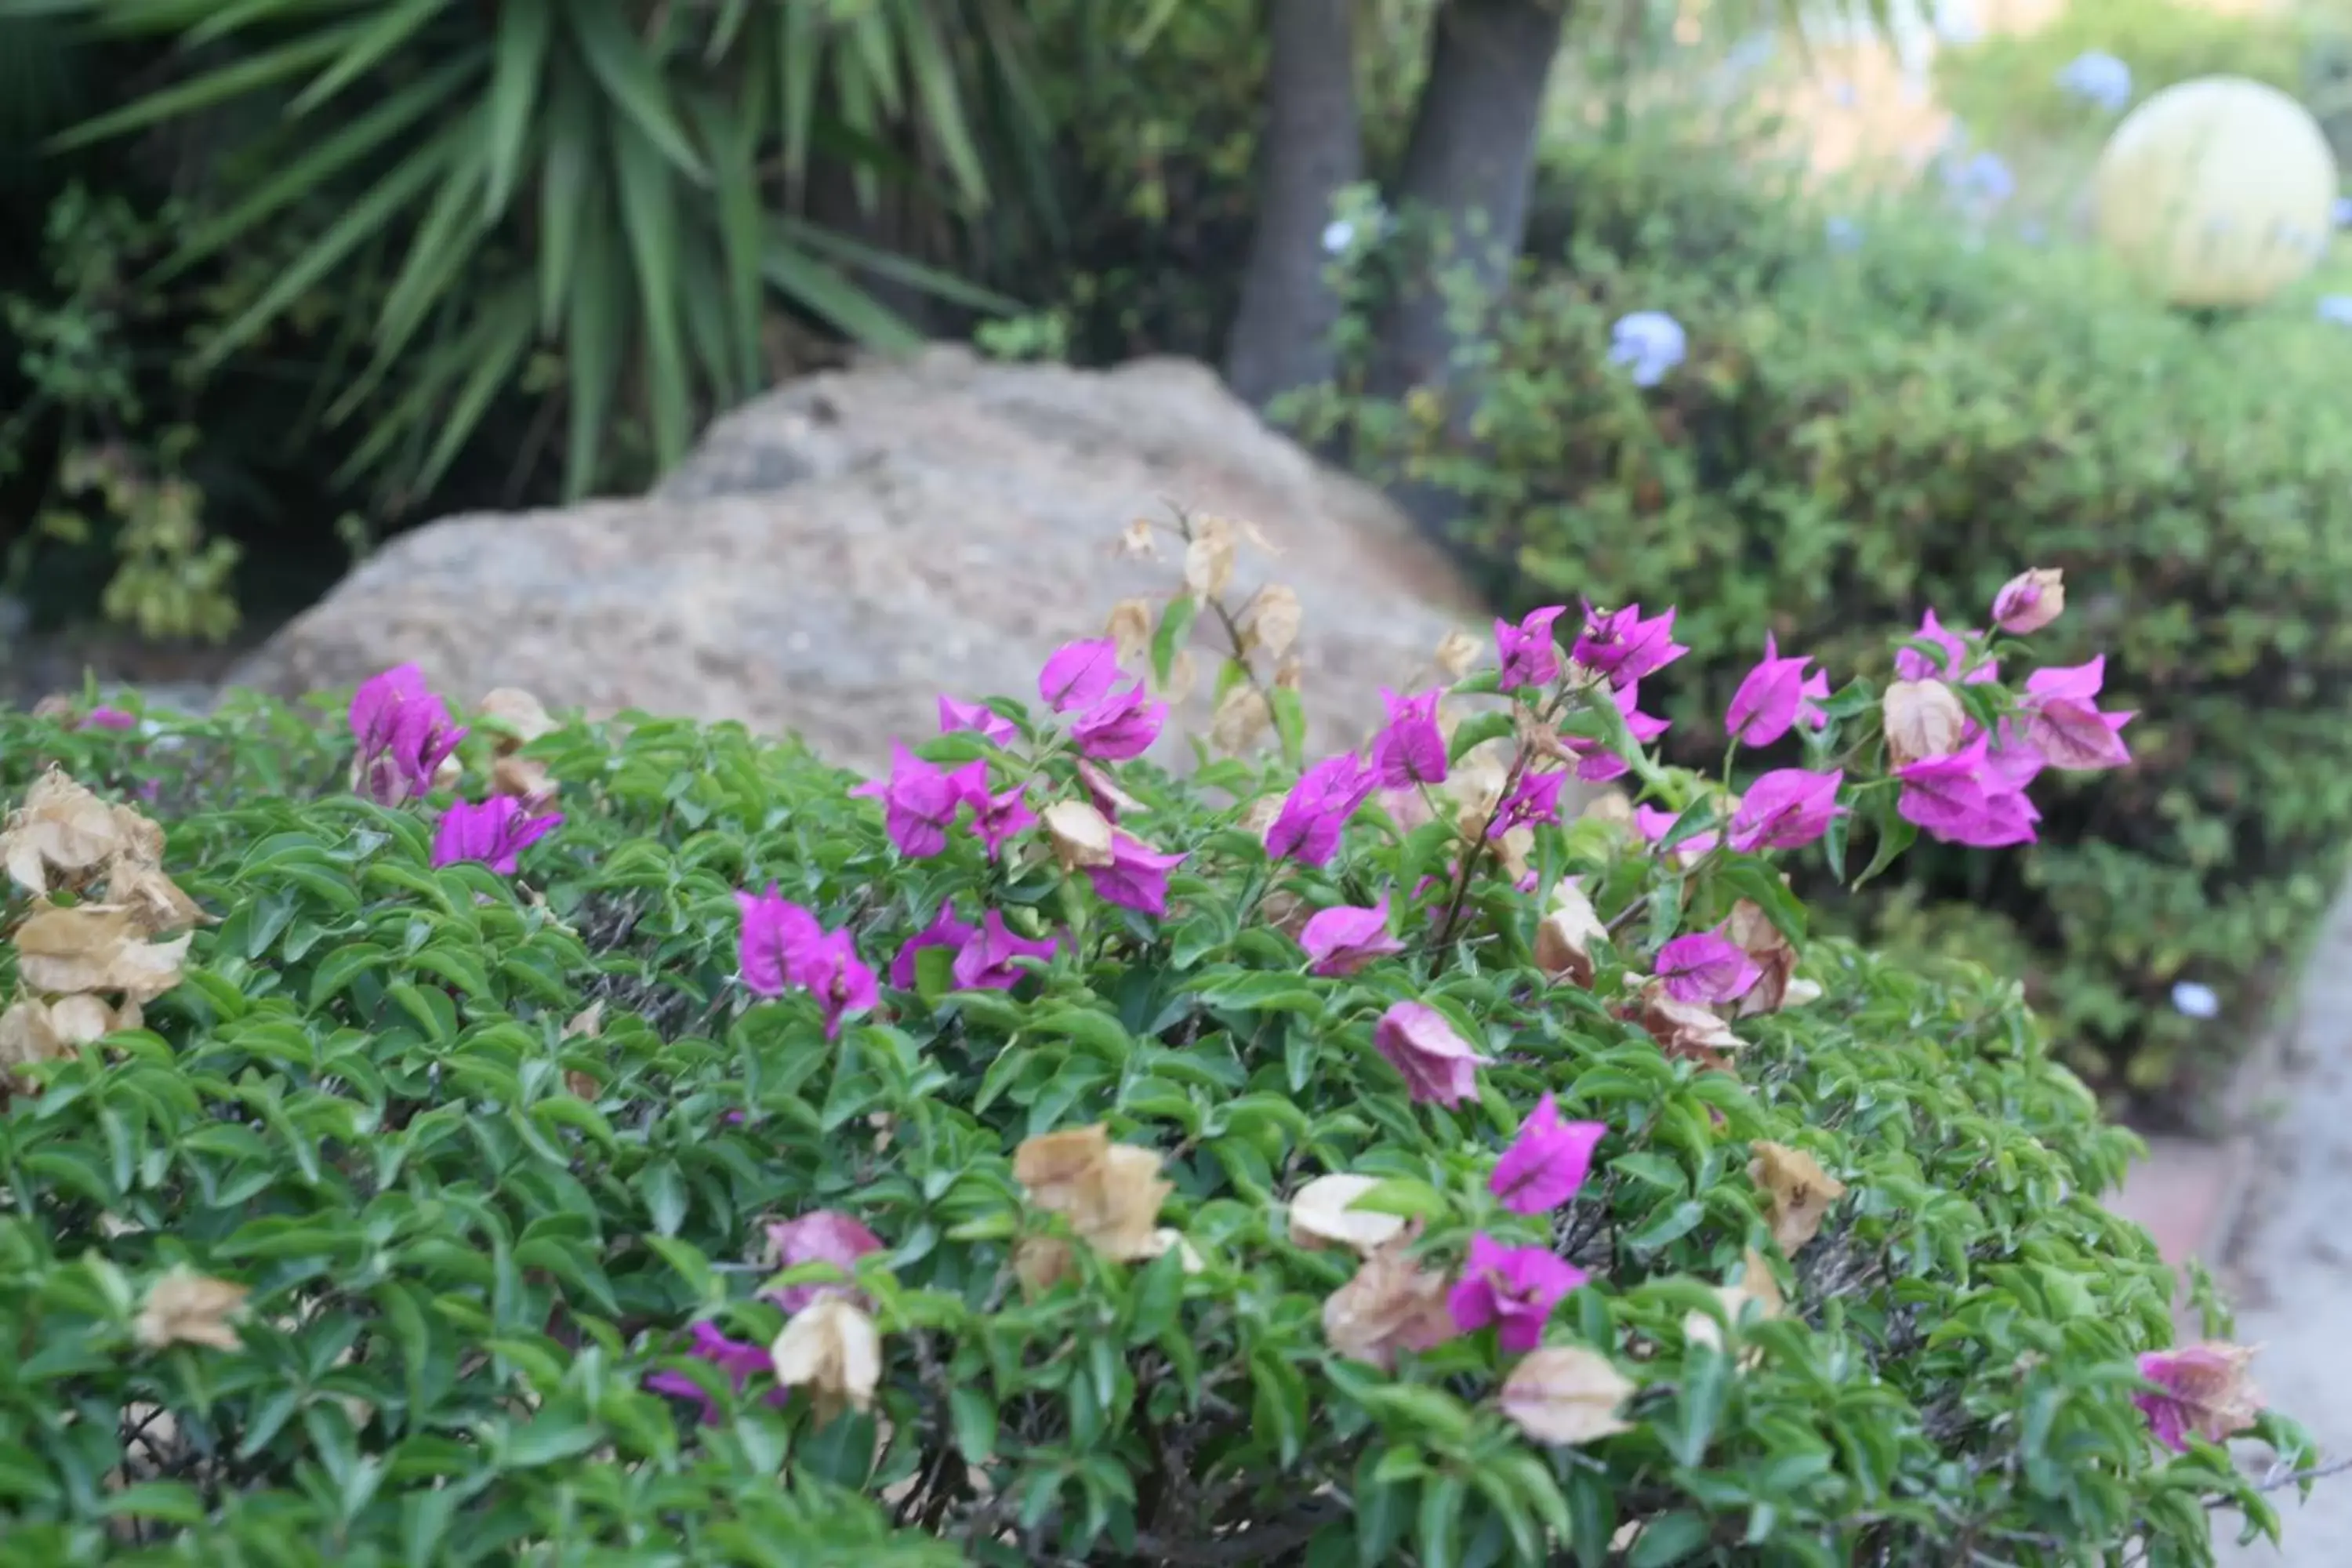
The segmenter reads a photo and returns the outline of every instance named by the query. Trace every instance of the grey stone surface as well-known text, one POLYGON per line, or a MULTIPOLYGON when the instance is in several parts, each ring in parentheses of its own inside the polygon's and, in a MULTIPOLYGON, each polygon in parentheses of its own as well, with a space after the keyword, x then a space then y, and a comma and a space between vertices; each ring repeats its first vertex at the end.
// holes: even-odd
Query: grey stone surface
MULTIPOLYGON (((2223 1273, 2236 1303, 2238 1342, 2261 1348, 2251 1373, 2273 1405, 2307 1425, 2328 1460, 2352 1455, 2352 1231, 2345 1222, 2352 1198, 2352 889, 2333 910, 2305 973, 2279 1082, 2268 1096, 2271 1123, 2255 1140, 2261 1159, 2223 1273)), ((2352 1561, 2352 1471, 2317 1480, 2308 1501, 2298 1503, 2291 1488, 2273 1494, 2284 1519, 2283 1544, 2236 1546, 2237 1516, 2218 1520, 2214 1541, 2222 1568, 2339 1568, 2352 1561)), ((2247 1458, 2258 1471, 2266 1469, 2267 1454, 2252 1445, 2247 1458)))
POLYGON ((627 707, 800 732, 824 753, 856 766, 885 757, 890 736, 932 733, 937 693, 1033 695, 1035 669, 1058 642, 1097 633, 1122 595, 1164 596, 1176 585, 1176 563, 1119 560, 1111 547, 1129 521, 1181 508, 1254 521, 1285 552, 1277 563, 1243 552, 1234 601, 1268 576, 1295 587, 1304 605, 1306 694, 1320 743, 1350 744, 1380 719, 1379 688, 1429 677, 1432 652, 1450 627, 1477 624, 1475 601, 1451 566, 1376 490, 1319 467, 1189 361, 1145 360, 1105 373, 990 363, 942 348, 904 363, 867 365, 792 383, 718 422, 687 462, 648 496, 535 512, 457 516, 396 538, 231 674, 231 680, 287 695, 350 683, 411 658, 456 701, 509 684, 601 716, 627 707))

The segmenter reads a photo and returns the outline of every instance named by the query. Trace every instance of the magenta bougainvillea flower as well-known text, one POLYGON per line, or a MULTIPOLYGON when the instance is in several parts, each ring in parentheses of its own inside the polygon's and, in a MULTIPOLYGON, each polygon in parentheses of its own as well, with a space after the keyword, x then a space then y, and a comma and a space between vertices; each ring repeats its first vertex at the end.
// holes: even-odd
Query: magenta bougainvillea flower
MULTIPOLYGON (((1636 829, 1651 843, 1662 841, 1672 830, 1680 818, 1678 814, 1652 807, 1645 805, 1633 808, 1636 829)), ((1719 832, 1700 832, 1686 838, 1675 845, 1675 855, 1685 859, 1693 859, 1717 847, 1722 839, 1719 832)))
POLYGON ((1169 872, 1187 857, 1182 854, 1166 854, 1155 851, 1125 833, 1112 834, 1112 860, 1108 865, 1085 868, 1097 893, 1108 902, 1157 918, 1166 914, 1169 872))
POLYGON ((2130 711, 2103 712, 2095 703, 2104 683, 2104 655, 2082 665, 2037 670, 2027 677, 2023 702, 2026 741, 2047 764, 2067 771, 2093 771, 2126 765, 2132 758, 2119 732, 2137 714, 2130 711))
POLYGON ((1752 988, 1762 973, 1743 949, 1717 932, 1696 932, 1674 939, 1660 947, 1654 967, 1667 994, 1678 1002, 1709 1005, 1736 1000, 1752 988))
POLYGON ((1266 848, 1273 858, 1289 858, 1313 867, 1326 864, 1338 847, 1344 826, 1380 784, 1377 772, 1355 754, 1339 754, 1326 759, 1307 770, 1286 795, 1266 836, 1266 848))
POLYGON ((966 797, 973 811, 972 829, 983 843, 989 859, 997 859, 1007 843, 1034 824, 1037 818, 1025 801, 1025 786, 1019 785, 997 795, 990 795, 982 785, 966 797))
POLYGON ((93 708, 76 728, 83 730, 127 731, 135 728, 138 721, 131 712, 107 705, 100 705, 93 708))
POLYGON ((794 955, 804 952, 823 935, 822 924, 810 910, 781 898, 772 882, 761 895, 738 890, 734 895, 740 912, 738 941, 739 973, 748 988, 760 994, 773 997, 800 982, 792 976, 794 955))
POLYGON ((884 806, 886 832, 899 853, 910 859, 937 856, 946 848, 948 832, 961 806, 975 796, 986 800, 987 769, 984 762, 973 762, 951 773, 916 756, 902 744, 893 742, 891 771, 886 780, 869 781, 852 789, 852 795, 880 799, 884 806))
POLYGON ((1608 1130, 1601 1121, 1562 1121, 1553 1094, 1544 1093, 1490 1175, 1490 1190, 1505 1209, 1522 1215, 1535 1215, 1559 1207, 1575 1194, 1587 1178, 1594 1150, 1608 1130))
POLYGON ((352 787, 378 805, 394 805, 429 794, 436 773, 468 731, 454 723, 440 698, 429 689, 419 667, 411 662, 392 668, 359 685, 350 704, 349 721, 356 743, 352 787))
POLYGON ((1374 1047, 1403 1076, 1410 1099, 1417 1102, 1453 1106, 1475 1093, 1475 1068, 1490 1059, 1478 1054, 1454 1029, 1444 1015, 1426 1004, 1401 1001, 1390 1006, 1374 1029, 1374 1047))
POLYGON ((870 1011, 879 999, 876 974, 858 958, 851 934, 845 930, 823 933, 799 965, 800 983, 817 999, 824 1018, 824 1035, 827 1039, 837 1038, 845 1016, 870 1011))
MULTIPOLYGON (((779 1272, 812 1262, 827 1262, 850 1274, 861 1258, 884 1249, 884 1244, 875 1233, 854 1216, 834 1210, 817 1209, 789 1221, 771 1222, 765 1230, 779 1272)), ((824 1295, 848 1293, 845 1285, 812 1282, 760 1292, 778 1304, 789 1317, 824 1295)))
POLYGON ((1968 639, 1975 634, 1965 631, 1956 633, 1942 627, 1932 607, 1926 612, 1914 639, 1929 642, 1943 651, 1941 662, 1912 648, 1898 648, 1894 658, 1897 676, 1904 680, 1958 679, 1964 684, 1979 684, 1996 679, 1995 661, 1988 655, 1963 674, 1957 673, 1968 652, 1968 639))
POLYGON ((1826 716, 1817 705, 1830 696, 1826 675, 1819 671, 1807 673, 1810 657, 1780 657, 1774 637, 1767 633, 1765 658, 1744 678, 1728 705, 1725 722, 1731 738, 1747 745, 1764 746, 1780 739, 1801 720, 1818 727, 1826 722, 1826 716))
POLYGON ((1156 740, 1168 714, 1168 703, 1150 698, 1142 682, 1139 679, 1091 704, 1072 724, 1070 732, 1079 750, 1088 757, 1107 761, 1124 761, 1141 755, 1156 740))
POLYGON ((1540 607, 1528 613, 1516 626, 1498 618, 1495 623, 1495 637, 1500 666, 1499 687, 1507 692, 1528 687, 1549 687, 1560 677, 1561 666, 1552 625, 1567 612, 1564 605, 1540 607))
POLYGON ((929 925, 908 939, 891 963, 888 973, 889 984, 900 990, 913 990, 917 983, 917 962, 921 952, 932 948, 942 948, 959 953, 973 935, 976 928, 956 918, 952 906, 944 903, 929 925))
POLYGON ((942 695, 938 700, 940 732, 973 731, 998 746, 1009 746, 1020 738, 1016 726, 983 704, 960 702, 942 695))
POLYGON ((1498 838, 1516 828, 1538 823, 1558 824, 1561 816, 1559 798, 1569 775, 1559 772, 1538 773, 1530 770, 1522 774, 1498 804, 1485 835, 1490 839, 1498 838))
MULTIPOLYGON (((729 1378, 739 1395, 752 1376, 772 1373, 772 1365, 766 1347, 732 1340, 706 1321, 692 1324, 687 1355, 710 1363, 729 1378)), ((653 1392, 693 1401, 698 1405, 700 1423, 711 1426, 720 1419, 720 1412, 704 1390, 684 1373, 661 1371, 646 1374, 643 1386, 653 1392)), ((783 1405, 791 1391, 780 1387, 769 1395, 770 1404, 783 1405)))
POLYGON ((1958 752, 1919 759, 1894 770, 1903 787, 1897 801, 1897 814, 1938 841, 1983 848, 2034 842, 2040 813, 2026 797, 2015 773, 1993 762, 1989 753, 1989 738, 1980 731, 1958 752))
POLYGON ((1496 1325, 1499 1346, 1507 1352, 1518 1353, 1535 1350, 1541 1342, 1543 1328, 1558 1303, 1589 1278, 1582 1270, 1538 1246, 1506 1247, 1483 1232, 1472 1237, 1461 1277, 1448 1297, 1448 1308, 1458 1328, 1465 1333, 1496 1325))
POLYGON ((1058 947, 1053 939, 1038 940, 1025 939, 1010 931, 999 910, 988 910, 982 924, 958 952, 951 973, 959 988, 969 990, 990 989, 1009 990, 1029 973, 1014 962, 1022 957, 1050 961, 1058 947))
POLYGON ((1054 710, 1063 712, 1086 710, 1099 702, 1109 691, 1119 672, 1117 643, 1111 639, 1102 638, 1066 644, 1048 658, 1039 678, 1039 694, 1054 710))
POLYGON ((1728 846, 1737 852, 1750 853, 1762 849, 1802 847, 1822 837, 1833 818, 1847 809, 1835 804, 1837 792, 1843 783, 1842 770, 1821 773, 1801 769, 1772 770, 1759 777, 1746 793, 1727 828, 1728 846))
POLYGON ((1297 939, 1312 961, 1311 973, 1325 976, 1343 976, 1356 972, 1376 957, 1403 951, 1403 945, 1389 932, 1390 900, 1385 891, 1373 907, 1341 906, 1322 910, 1307 920, 1297 939))
POLYGON ((530 816, 521 801, 503 795, 480 803, 453 801, 442 813, 436 829, 431 861, 437 869, 466 860, 485 863, 500 875, 512 875, 518 870, 520 852, 546 836, 565 820, 561 813, 530 816))
POLYGON ((2252 1352, 2248 1347, 2209 1342, 2163 1352, 2144 1352, 2138 1359, 2139 1373, 2158 1388, 2134 1395, 2158 1441, 2177 1451, 2184 1451, 2192 1434, 2217 1444, 2252 1426, 2262 1411, 2261 1397, 2246 1380, 2245 1372, 2252 1352))
POLYGON ((1587 605, 1583 628, 1572 649, 1575 660, 1619 687, 1633 683, 1686 654, 1689 648, 1671 641, 1675 612, 1672 607, 1655 617, 1643 618, 1638 603, 1617 611, 1601 612, 1587 605))
POLYGON ((857 955, 847 931, 825 931, 813 911, 781 898, 772 883, 764 894, 735 893, 740 915, 739 933, 739 970, 746 987, 761 995, 774 998, 789 988, 806 989, 818 1002, 824 1016, 826 1038, 837 1038, 845 1016, 871 1009, 879 998, 877 977, 857 955))
MULTIPOLYGON (((1611 782, 1630 771, 1630 762, 1603 741, 1570 734, 1561 736, 1564 746, 1579 760, 1575 773, 1580 781, 1595 784, 1611 782)), ((1639 683, 1630 681, 1610 689, 1611 695, 1622 718, 1629 734, 1637 744, 1646 746, 1664 735, 1670 727, 1669 721, 1639 711, 1639 683)))
POLYGON ((1372 760, 1378 783, 1391 789, 1444 783, 1447 776, 1446 748, 1434 714, 1441 693, 1433 689, 1406 699, 1385 688, 1381 691, 1388 711, 1388 722, 1373 741, 1372 760))

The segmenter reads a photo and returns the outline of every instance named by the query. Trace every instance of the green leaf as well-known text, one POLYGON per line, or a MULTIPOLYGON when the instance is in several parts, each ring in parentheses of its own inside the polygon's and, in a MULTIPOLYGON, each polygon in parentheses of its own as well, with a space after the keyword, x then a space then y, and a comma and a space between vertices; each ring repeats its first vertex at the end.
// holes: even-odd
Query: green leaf
POLYGON ((1000 1419, 997 1405, 982 1389, 961 1382, 950 1388, 949 1397, 951 1426, 958 1452, 969 1465, 984 1465, 993 1457, 1000 1419))
POLYGON ((1916 840, 1918 829, 1913 824, 1895 814, 1890 798, 1887 808, 1876 815, 1877 843, 1872 860, 1852 886, 1857 891, 1883 872, 1916 840))
POLYGON ((586 496, 597 479, 609 412, 625 355, 628 300, 617 248, 601 230, 608 210, 601 190, 590 195, 587 220, 597 237, 575 251, 563 339, 567 360, 569 402, 564 486, 568 500, 586 496))
POLYGON ((445 0, 408 0, 406 5, 388 5, 380 8, 380 14, 356 35, 332 65, 316 78, 288 105, 287 115, 298 119, 324 102, 380 63, 446 8, 445 0))
POLYGON ((484 208, 486 219, 504 214, 516 186, 533 122, 533 115, 553 32, 553 0, 507 0, 497 12, 494 68, 484 107, 488 166, 484 208))
POLYGON ((478 72, 480 61, 473 53, 462 53, 386 96, 375 106, 287 163, 222 213, 194 228, 155 275, 159 281, 173 278, 253 231, 259 224, 317 193, 375 153, 427 122, 432 115, 478 72))
POLYGON ((675 1161, 664 1159, 646 1166, 634 1184, 645 1202, 656 1234, 666 1237, 675 1236, 682 1225, 688 1205, 688 1195, 682 1173, 675 1161))
POLYGON ((286 79, 335 57, 371 26, 363 22, 341 27, 327 29, 248 57, 217 70, 138 99, 121 109, 79 124, 50 140, 51 151, 64 151, 193 115, 286 79))
POLYGON ((625 126, 618 128, 614 154, 623 224, 632 257, 649 370, 647 395, 657 461, 665 468, 675 466, 685 455, 692 426, 692 411, 679 331, 678 216, 674 189, 651 142, 625 126))
POLYGON ((1428 1183, 1412 1178, 1387 1178, 1368 1191, 1349 1206, 1354 1209, 1409 1218, 1435 1219, 1449 1214, 1451 1206, 1444 1194, 1428 1183))
POLYGON ((1459 1475, 1447 1470, 1430 1477, 1423 1485, 1417 1521, 1416 1539, 1422 1568, 1457 1568, 1460 1562, 1460 1518, 1465 1498, 1465 1484, 1459 1475))
POLYGON ((197 355, 196 363, 206 369, 218 367, 230 353, 257 335, 362 246, 393 225, 394 215, 443 174, 447 164, 465 152, 467 125, 453 125, 407 156, 357 201, 291 265, 278 272, 273 283, 237 317, 212 336, 197 355))
POLYGON ((1187 593, 1171 600, 1162 613, 1151 643, 1151 660, 1156 684, 1164 689, 1171 683, 1176 658, 1186 647, 1200 608, 1199 601, 1187 593))
POLYGON ((1675 1511, 1645 1521, 1627 1559, 1627 1568, 1672 1568, 1685 1562, 1707 1541, 1710 1531, 1706 1517, 1687 1510, 1675 1511))
POLYGON ((1460 723, 1448 744, 1447 756, 1450 763, 1456 763, 1474 748, 1489 742, 1508 737, 1515 732, 1509 713, 1490 711, 1475 714, 1460 723))
POLYGON ((628 28, 618 0, 565 0, 563 14, 582 58, 628 125, 615 127, 616 145, 642 144, 698 184, 708 184, 709 172, 673 112, 667 88, 654 59, 628 28))

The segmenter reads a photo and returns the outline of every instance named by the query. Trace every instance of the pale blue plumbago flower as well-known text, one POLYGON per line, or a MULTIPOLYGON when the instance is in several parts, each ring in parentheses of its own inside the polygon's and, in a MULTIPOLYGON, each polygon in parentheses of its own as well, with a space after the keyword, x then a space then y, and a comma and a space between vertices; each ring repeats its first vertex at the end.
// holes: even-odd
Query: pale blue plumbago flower
POLYGON ((1655 386, 1667 372, 1683 363, 1688 347, 1685 331, 1675 318, 1662 311, 1642 310, 1622 317, 1612 327, 1609 363, 1629 367, 1634 384, 1644 387, 1655 386))
POLYGON ((2078 56, 2057 73, 2056 83, 2064 91, 2111 112, 2120 110, 2132 98, 2133 85, 2131 68, 2121 59, 2106 51, 2092 50, 2078 56))
POLYGON ((2176 1010, 2183 1016, 2198 1020, 2209 1020, 2217 1016, 2221 1009, 2219 997, 2211 988, 2194 982, 2183 981, 2176 984, 2172 990, 2171 998, 2176 1010))
POLYGON ((1980 200, 1990 205, 1999 205, 2015 193, 2015 178, 2003 161, 1994 153, 1984 151, 1948 165, 1944 177, 1948 188, 1960 196, 1980 200))
POLYGON ((1321 244, 1327 253, 1336 255, 1345 252, 1354 241, 1356 231, 1355 226, 1348 220, 1340 219, 1329 223, 1322 233, 1321 244))
POLYGON ((2352 196, 2337 198, 2333 206, 2333 220, 2337 228, 2352 226, 2352 196))
POLYGON ((1831 216, 1824 222, 1824 238, 1830 249, 1838 252, 1850 252, 1858 248, 1862 243, 1863 236, 1861 226, 1852 218, 1842 216, 1831 216))
POLYGON ((2316 304, 2316 313, 2321 320, 2335 325, 2352 327, 2352 295, 2330 294, 2320 298, 2316 304))

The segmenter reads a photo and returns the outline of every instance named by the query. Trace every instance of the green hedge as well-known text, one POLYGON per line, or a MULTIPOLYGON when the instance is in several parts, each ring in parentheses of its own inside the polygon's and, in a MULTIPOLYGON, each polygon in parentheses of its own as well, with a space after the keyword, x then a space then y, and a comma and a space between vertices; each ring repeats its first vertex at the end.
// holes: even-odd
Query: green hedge
POLYGON ((1831 243, 1824 207, 1767 170, 1725 175, 1727 161, 1664 137, 1557 153, 1548 205, 1570 213, 1496 324, 1490 397, 1475 450, 1441 450, 1427 414, 1324 398, 1310 415, 1349 423, 1368 467, 1434 474, 1465 498, 1462 541, 1503 602, 1679 602, 1695 666, 1666 701, 1685 760, 1703 766, 1734 684, 1761 653, 1761 630, 1836 668, 1884 667, 1883 638, 1934 608, 1946 625, 1980 626, 2000 583, 2027 565, 2063 569, 2072 612, 2032 646, 2056 664, 2105 653, 2107 704, 2137 710, 2131 769, 2074 780, 2048 801, 2037 847, 1997 855, 1920 855, 1895 874, 1906 930, 1934 938, 1938 905, 1997 929, 2077 1064, 2103 1083, 2194 1105, 2212 1068, 2253 1037, 2270 986, 2289 971, 2337 878, 2352 814, 2352 413, 2345 396, 2347 340, 2297 295, 2254 315, 2209 325, 2158 309, 2084 251, 1964 233, 1958 222, 1911 207, 1851 210, 1859 247, 1831 243), (1687 329, 1688 359, 1647 390, 1607 362, 1612 324, 1633 310, 1667 311, 1687 329), (2184 1016, 2172 999, 2180 982, 2212 988, 2227 1005, 2217 1021, 2184 1016))
MULTIPOLYGON (((213 720, 116 730, 0 715, 14 979, 0 1157, 0 1490, 10 1562, 245 1564, 1154 1563, 1791 1564, 1923 1562, 1959 1540, 2007 1563, 2209 1563, 2209 1507, 2276 1521, 2210 1436, 2161 1447, 2142 1418, 2135 1360, 2169 1342, 2174 1281, 2144 1233, 2098 1205, 2134 1147, 2048 1052, 2013 984, 1972 963, 1901 964, 1815 936, 1761 856, 1698 849, 1716 805, 1698 779, 1631 758, 1652 802, 1685 811, 1671 854, 1597 816, 1488 840, 1479 741, 1510 732, 1490 700, 1453 736, 1463 826, 1373 801, 1319 864, 1271 858, 1261 835, 1292 767, 1223 759, 1181 784, 1136 763, 1076 773, 1067 737, 1006 703, 1005 747, 961 732, 922 747, 1046 814, 995 847, 942 816, 938 780, 909 756, 875 805, 800 751, 675 721, 558 726, 506 758, 530 706, 502 700, 437 781, 415 688, 384 711, 414 770, 363 773, 374 800, 352 795, 342 730, 246 698, 213 720), (1502 1339, 1427 1321, 1458 1258, 1497 1245, 1591 1281, 1502 1339), (1762 972, 1738 1009, 1665 1004, 1646 969, 1722 921, 1762 972), (499 780, 562 809, 510 875, 434 849, 499 780), (1587 1177, 1512 1207, 1496 1153, 1540 1140, 1545 1097, 1600 1137, 1587 1177), (164 870, 208 915, 182 952, 58 932, 180 925, 140 823, 42 776, 49 763, 166 824, 164 870), (969 973, 936 945, 866 990, 946 903, 1054 952, 969 973), (1103 873, 1089 795, 1172 856, 1166 906, 1103 873), (1307 912, 1379 899, 1354 966, 1308 967, 1307 912), (79 1048, 40 1040, 121 986, 145 1012, 79 1048), (1329 1173, 1358 1176, 1367 1207, 1317 1207, 1302 1189, 1329 1173), (1467 1097, 1409 1093, 1397 1056, 1462 1079, 1467 1097), (781 989, 745 901, 784 931, 781 989), (1486 1061, 1412 1058, 1454 1031, 1486 1061), (825 1210, 830 1247, 772 1227, 825 1210), (806 906, 829 939, 761 901, 760 889, 806 906)), ((2294 1460, 2308 1447, 2290 1422, 2254 1423, 2294 1460)), ((1848 686, 1831 739, 1874 701, 1848 686)), ((1890 787, 1860 763, 1848 799, 1890 787)), ((1577 710, 1556 688, 1522 714, 1577 710)))

